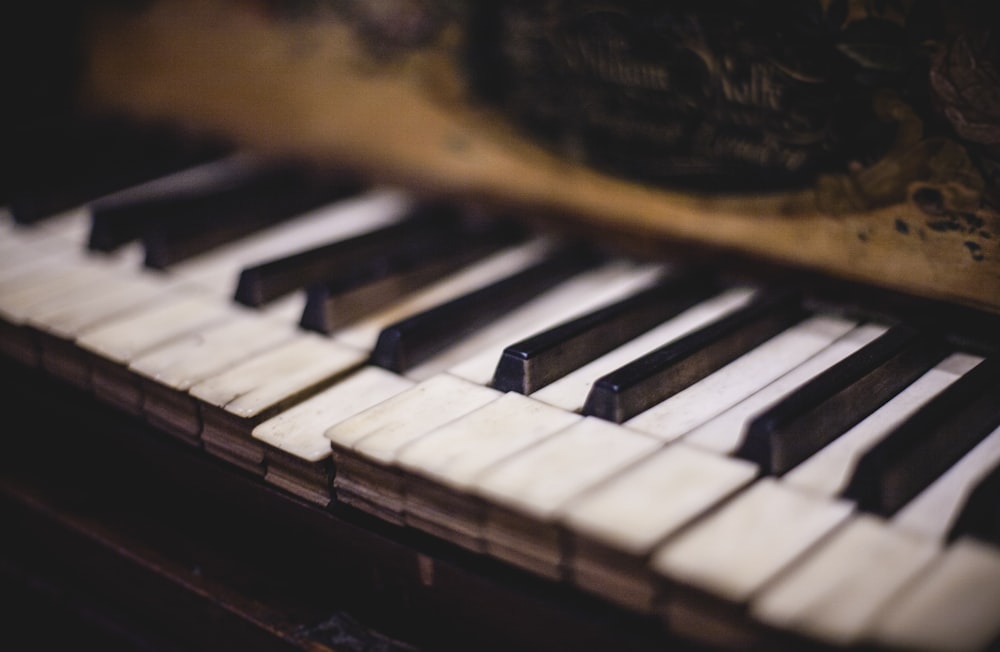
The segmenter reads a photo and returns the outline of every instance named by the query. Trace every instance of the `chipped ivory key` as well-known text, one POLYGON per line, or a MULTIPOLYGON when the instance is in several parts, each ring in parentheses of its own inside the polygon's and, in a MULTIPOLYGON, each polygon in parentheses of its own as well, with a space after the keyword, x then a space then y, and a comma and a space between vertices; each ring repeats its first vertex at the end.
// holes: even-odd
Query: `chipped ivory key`
POLYGON ((332 477, 331 444, 324 434, 329 427, 410 388, 415 383, 398 375, 374 366, 367 366, 316 395, 265 421, 253 429, 252 436, 266 445, 265 455, 266 467, 265 480, 324 506, 330 502, 330 481, 332 477))
POLYGON ((364 362, 364 353, 325 338, 308 334, 303 334, 253 357, 191 387, 190 395, 202 402, 201 409, 203 420, 202 438, 208 451, 263 475, 264 445, 251 437, 252 428, 281 410, 312 395, 364 362))
POLYGON ((138 357, 129 365, 129 369, 143 379, 143 412, 151 422, 176 435, 196 440, 202 428, 197 399, 187 394, 191 387, 248 360, 301 334, 290 324, 270 319, 248 310, 235 311, 232 318, 202 331, 191 333, 138 357))
POLYGON ((405 502, 405 520, 410 525, 451 540, 460 545, 477 550, 482 550, 481 529, 486 507, 470 491, 477 477, 507 457, 579 421, 583 417, 553 407, 516 393, 508 393, 478 409, 443 426, 401 448, 396 461, 404 472, 405 502))
POLYGON ((398 524, 403 524, 403 490, 401 473, 395 465, 398 453, 405 445, 431 431, 500 397, 501 393, 489 388, 447 375, 440 375, 429 379, 366 410, 328 429, 325 434, 332 444, 335 467, 334 487, 338 499, 398 524))

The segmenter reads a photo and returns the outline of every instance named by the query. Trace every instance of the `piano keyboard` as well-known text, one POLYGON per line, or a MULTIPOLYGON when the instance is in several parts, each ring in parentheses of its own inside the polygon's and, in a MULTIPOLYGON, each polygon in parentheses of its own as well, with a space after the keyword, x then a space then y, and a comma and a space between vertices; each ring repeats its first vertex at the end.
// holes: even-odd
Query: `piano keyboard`
POLYGON ((971 342, 918 324, 866 318, 864 311, 836 310, 773 284, 729 283, 705 267, 632 260, 552 236, 495 227, 491 220, 452 215, 392 189, 373 188, 302 210, 301 202, 239 237, 199 248, 197 231, 141 227, 171 201, 200 215, 213 205, 210 197, 178 200, 176 187, 161 183, 157 192, 127 191, 24 226, 9 211, 0 223, 0 346, 6 355, 84 389, 176 438, 322 508, 362 510, 399 527, 410 528, 662 621, 667 630, 697 641, 731 647, 771 640, 892 649, 981 650, 1000 639, 1000 542, 995 535, 1000 436, 1000 340, 971 342), (149 247, 188 252, 152 269, 149 247), (111 230, 112 252, 88 250, 98 228, 111 230))

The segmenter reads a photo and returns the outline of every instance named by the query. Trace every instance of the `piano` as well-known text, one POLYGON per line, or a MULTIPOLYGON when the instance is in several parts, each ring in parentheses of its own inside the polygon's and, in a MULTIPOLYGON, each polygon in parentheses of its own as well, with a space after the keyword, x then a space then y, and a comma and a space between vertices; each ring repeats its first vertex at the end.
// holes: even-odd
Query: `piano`
MULTIPOLYGON (((416 75, 441 97, 453 93, 432 50, 402 64, 393 49, 371 53, 370 87, 353 78, 360 61, 334 59, 321 35, 344 28, 340 4, 294 7, 280 3, 164 2, 123 9, 112 2, 89 15, 84 102, 34 116, 29 152, 4 184, 0 222, 0 341, 9 435, 1 493, 7 523, 2 566, 11 635, 38 650, 88 641, 112 649, 264 649, 343 650, 532 649, 988 650, 1000 644, 1000 297, 996 213, 985 185, 973 211, 956 178, 909 179, 901 196, 840 197, 845 177, 819 175, 822 184, 769 193, 679 191, 601 168, 606 162, 565 161, 499 122, 482 133, 464 109, 398 108, 399 123, 363 132, 365 101, 330 102, 325 74, 345 83, 339 91, 427 101, 391 74, 416 75), (259 88, 316 91, 290 98, 222 82, 265 61, 259 88), (184 57, 212 55, 192 69, 184 57)), ((411 48, 447 31, 429 2, 386 4, 409 30, 395 34, 377 9, 358 10, 347 23, 376 45, 411 48)), ((532 7, 512 2, 504 20, 533 18, 532 7)), ((653 84, 655 69, 628 68, 644 84, 653 84)))

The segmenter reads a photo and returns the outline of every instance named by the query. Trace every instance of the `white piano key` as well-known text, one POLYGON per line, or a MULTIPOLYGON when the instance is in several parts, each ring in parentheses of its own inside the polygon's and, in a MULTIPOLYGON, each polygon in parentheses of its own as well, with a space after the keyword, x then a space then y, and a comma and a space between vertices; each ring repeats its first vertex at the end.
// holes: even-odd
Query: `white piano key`
POLYGON ((673 444, 573 501, 562 510, 562 520, 575 533, 595 540, 607 546, 634 556, 647 555, 659 542, 752 480, 757 472, 756 465, 740 460, 724 458, 680 444, 673 444))
POLYGON ((532 398, 543 401, 570 411, 578 411, 582 409, 591 386, 598 378, 667 343, 681 337, 746 305, 755 293, 750 288, 739 288, 724 292, 688 309, 644 334, 540 389, 532 394, 532 398))
POLYGON ((861 515, 854 518, 824 541, 800 563, 781 576, 752 602, 750 612, 758 620, 780 629, 792 631, 835 645, 846 646, 860 643, 883 609, 905 585, 925 569, 940 549, 934 542, 902 532, 876 517, 861 515))
POLYGON ((651 283, 662 271, 658 266, 638 265, 624 261, 616 261, 577 275, 518 308, 490 325, 463 339, 447 350, 406 373, 412 378, 421 379, 446 370, 450 373, 476 383, 487 385, 491 380, 504 348, 510 344, 565 320, 584 314, 618 299, 651 283))
POLYGON ((481 534, 485 550, 495 557, 553 579, 561 579, 568 562, 568 552, 560 532, 559 509, 589 489, 635 462, 648 456, 662 444, 653 438, 596 418, 587 417, 562 431, 494 466, 474 481, 471 492, 488 503, 481 534))
POLYGON ((933 397, 981 361, 980 357, 961 353, 951 355, 926 373, 890 401, 835 440, 783 476, 783 482, 802 490, 833 497, 845 487, 858 460, 868 449, 933 397))
POLYGON ((236 309, 217 298, 200 293, 191 292, 170 297, 147 308, 85 331, 76 339, 80 346, 111 362, 127 364, 141 354, 189 333, 205 329, 213 324, 230 318, 236 309))
POLYGON ((875 325, 864 325, 851 330, 815 355, 742 401, 685 435, 684 441, 719 453, 728 454, 736 450, 742 441, 745 425, 752 417, 790 392, 879 337, 886 331, 886 327, 875 325))
POLYGON ((476 551, 484 550, 482 527, 485 516, 485 506, 471 493, 471 486, 478 476, 504 459, 582 419, 579 415, 566 412, 516 393, 509 393, 413 441, 401 449, 397 457, 397 464, 404 472, 404 519, 407 524, 476 551))
POLYGON ((194 385, 190 389, 191 395, 207 404, 222 408, 239 418, 253 418, 296 395, 300 391, 346 371, 363 363, 366 357, 364 353, 328 339, 305 333, 194 385))
POLYGON ((952 545, 914 582, 896 596, 874 624, 873 640, 889 648, 947 652, 973 652, 985 650, 1000 637, 1000 549, 971 539, 962 539, 952 545))
POLYGON ((732 602, 744 603, 779 573, 786 569, 806 551, 847 519, 852 508, 849 503, 816 498, 780 485, 771 477, 759 481, 719 510, 663 546, 653 554, 651 562, 654 569, 670 579, 702 590, 732 602))
POLYGON ((503 394, 489 388, 446 375, 438 375, 419 384, 329 428, 324 435, 334 444, 354 451, 383 465, 395 464, 400 449, 425 434, 498 398, 503 394))
POLYGON ((474 482, 473 491, 492 503, 520 511, 542 521, 555 519, 560 508, 592 486, 632 463, 649 455, 662 444, 655 439, 600 419, 588 417, 538 444, 513 456, 488 470, 474 482))
POLYGON ((0 284, 0 316, 9 322, 18 324, 28 322, 34 317, 60 308, 68 303, 80 303, 101 295, 105 287, 114 284, 123 273, 132 273, 132 265, 123 265, 116 261, 89 261, 61 261, 38 268, 30 274, 18 276, 0 284))
POLYGON ((171 266, 170 271, 174 275, 200 285, 223 296, 234 295, 239 275, 243 268, 262 262, 286 256, 334 241, 345 239, 370 231, 398 220, 410 205, 410 201, 402 192, 389 190, 375 190, 359 197, 338 201, 214 249, 206 253, 171 266))
POLYGON ((0 317, 11 324, 23 324, 31 310, 37 305, 57 300, 77 290, 81 290, 94 283, 100 277, 100 272, 92 269, 82 271, 70 265, 47 265, 35 270, 31 274, 19 276, 4 283, 0 283, 0 317))
POLYGON ((90 227, 91 215, 89 208, 85 206, 79 206, 48 217, 27 227, 23 226, 17 228, 17 235, 23 245, 31 245, 44 241, 58 241, 72 248, 81 248, 86 245, 90 227))
POLYGON ((894 525, 905 530, 933 539, 944 539, 958 517, 966 499, 981 479, 1000 463, 1000 428, 999 426, 936 480, 908 503, 891 518, 894 525))
POLYGON ((140 309, 175 292, 184 292, 181 288, 159 275, 153 274, 135 273, 118 275, 102 280, 100 287, 88 292, 75 293, 57 302, 35 308, 26 321, 29 325, 57 337, 69 340, 86 330, 131 311, 140 309))
POLYGON ((137 357, 128 365, 131 370, 164 386, 180 391, 187 391, 194 385, 226 370, 301 334, 292 325, 265 318, 248 310, 244 311, 234 308, 231 318, 223 322, 186 335, 137 357))
POLYGON ((625 426, 652 434, 665 441, 674 440, 738 403, 797 366, 848 332, 857 324, 853 321, 831 316, 815 316, 791 327, 720 369, 664 401, 627 421, 625 426))
POLYGON ((414 382, 396 374, 374 366, 367 366, 331 387, 303 402, 258 425, 252 432, 253 437, 271 446, 310 462, 315 462, 330 456, 330 441, 325 435, 328 428, 412 387, 414 382))
MULTIPOLYGON (((50 246, 25 246, 19 245, 11 247, 12 251, 0 251, 0 297, 4 296, 12 288, 16 288, 33 274, 50 267, 57 267, 69 263, 65 249, 62 244, 50 246)), ((70 260, 76 260, 76 254, 68 256, 70 260)))
POLYGON ((478 476, 508 456, 581 420, 581 416, 563 411, 516 393, 508 393, 478 409, 455 420, 409 443, 400 449, 396 459, 397 464, 405 470, 432 480, 453 489, 468 490, 478 476))
POLYGON ((403 525, 405 512, 403 475, 395 464, 399 450, 411 441, 502 396, 494 390, 444 374, 427 380, 368 409, 330 428, 324 435, 330 440, 336 471, 333 485, 337 498, 342 502, 364 510, 392 523, 403 525))
POLYGON ((464 268, 451 275, 422 289, 405 299, 343 328, 332 334, 335 339, 365 350, 372 350, 375 346, 381 331, 386 327, 404 318, 454 299, 514 274, 540 261, 553 246, 551 239, 537 238, 520 245, 506 248, 464 268))

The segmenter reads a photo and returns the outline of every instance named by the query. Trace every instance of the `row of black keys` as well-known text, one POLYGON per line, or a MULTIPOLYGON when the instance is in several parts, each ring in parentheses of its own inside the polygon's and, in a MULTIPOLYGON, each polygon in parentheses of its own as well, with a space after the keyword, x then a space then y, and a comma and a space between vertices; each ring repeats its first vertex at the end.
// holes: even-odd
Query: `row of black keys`
MULTIPOLYGON (((197 175, 179 176, 91 201, 93 220, 88 247, 109 252, 138 238, 144 244, 147 265, 161 270, 219 245, 357 191, 356 183, 330 184, 296 165, 227 157, 205 149, 192 159, 180 156, 144 169, 150 176, 198 162, 207 165, 197 175)), ((302 287, 309 291, 302 326, 327 333, 405 293, 525 237, 523 230, 502 222, 469 220, 447 206, 421 206, 414 214, 391 226, 243 269, 234 299, 249 306, 261 306, 302 287), (408 280, 388 294, 379 282, 388 278, 408 280)), ((899 325, 865 348, 814 379, 753 420, 738 455, 758 463, 764 472, 781 475, 823 447, 891 398, 944 357, 949 350, 938 335, 899 325)), ((864 455, 845 494, 863 508, 886 515, 894 513, 1000 424, 1000 360, 991 357, 942 393, 864 455)), ((806 317, 808 312, 795 292, 771 292, 725 318, 650 353, 599 379, 591 389, 583 412, 620 423, 680 391, 806 317)), ((669 278, 629 298, 509 346, 499 362, 493 384, 497 389, 529 394, 721 290, 719 283, 709 269, 697 268, 669 278)), ((518 274, 389 326, 382 333, 372 356, 372 363, 401 373, 421 363, 454 341, 603 259, 592 249, 575 242, 518 274)), ((979 485, 956 529, 1000 542, 1000 468, 979 485)), ((42 200, 11 203, 16 218, 31 222, 49 213, 36 209, 47 204, 42 200)), ((114 184, 53 193, 63 201, 88 201, 114 184)))

